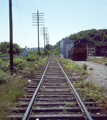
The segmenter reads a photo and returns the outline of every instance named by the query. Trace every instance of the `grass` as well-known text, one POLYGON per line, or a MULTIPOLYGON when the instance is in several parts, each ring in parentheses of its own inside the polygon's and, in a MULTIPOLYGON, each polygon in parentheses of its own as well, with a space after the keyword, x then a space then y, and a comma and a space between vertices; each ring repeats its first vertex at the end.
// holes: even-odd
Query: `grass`
MULTIPOLYGON (((33 61, 29 60, 29 61, 25 58, 21 57, 19 58, 15 58, 14 61, 14 73, 17 75, 14 77, 12 77, 9 71, 9 69, 7 69, 7 71, 2 70, 2 64, 7 63, 10 61, 8 60, 4 60, 6 61, 1 60, 0 63, 0 120, 5 120, 9 119, 5 116, 8 114, 9 114, 10 108, 14 106, 14 102, 18 101, 17 100, 25 95, 24 88, 28 83, 29 85, 28 81, 29 77, 31 79, 36 77, 36 74, 39 68, 45 66, 48 60, 48 57, 46 56, 43 58, 37 58, 33 61), (23 76, 26 75, 28 76, 25 78, 23 77, 21 77, 19 76, 23 76)), ((34 56, 35 58, 35 55, 34 56)))
POLYGON ((76 89, 77 87, 77 90, 79 94, 80 95, 82 100, 85 101, 89 100, 90 98, 90 96, 93 100, 98 102, 100 104, 98 104, 101 108, 102 106, 104 111, 105 110, 106 112, 107 104, 107 99, 104 95, 103 89, 97 86, 90 82, 87 82, 85 81, 81 78, 79 83, 75 83, 75 81, 73 84, 76 89))
POLYGON ((103 57, 103 58, 98 59, 100 58, 91 59, 87 59, 90 61, 101 64, 107 65, 107 57, 103 57))
MULTIPOLYGON (((98 106, 100 106, 102 111, 105 112, 106 112, 107 106, 107 99, 104 95, 103 89, 97 86, 90 82, 84 81, 83 77, 85 74, 85 77, 88 73, 86 68, 88 67, 85 65, 82 66, 81 69, 79 69, 80 67, 71 61, 70 61, 66 59, 58 58, 59 61, 64 69, 66 73, 72 76, 72 73, 79 73, 80 79, 79 77, 79 81, 78 83, 74 82, 73 83, 73 84, 77 91, 83 101, 89 101, 90 98, 94 99, 93 100, 98 102, 98 106), (72 72, 71 73, 71 74, 68 73, 72 72)), ((107 58, 103 58, 104 60, 107 58)))
POLYGON ((75 104, 71 103, 68 103, 64 106, 69 107, 75 107, 75 104))
POLYGON ((5 84, 10 82, 12 78, 11 77, 11 76, 4 72, 5 71, 0 70, 0 84, 4 84, 5 82, 5 84))
POLYGON ((86 69, 83 68, 85 67, 81 67, 73 62, 68 60, 69 59, 59 58, 58 59, 59 61, 65 71, 68 76, 69 76, 74 72, 78 73, 77 72, 81 74, 79 75, 87 75, 88 73, 86 69))
POLYGON ((13 102, 14 102, 21 97, 25 96, 24 95, 24 91, 23 87, 27 84, 27 80, 25 79, 21 79, 23 78, 19 79, 13 79, 9 84, 5 84, 1 86, 0 87, 1 87, 0 90, 0 120, 6 119, 5 120, 7 119, 6 116, 9 111, 11 108, 12 107, 14 106, 13 102))

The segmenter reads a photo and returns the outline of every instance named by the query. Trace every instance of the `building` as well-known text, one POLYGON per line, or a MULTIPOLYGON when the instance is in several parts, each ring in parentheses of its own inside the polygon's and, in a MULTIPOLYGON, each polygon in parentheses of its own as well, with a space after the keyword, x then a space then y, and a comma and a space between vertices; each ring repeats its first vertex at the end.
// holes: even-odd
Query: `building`
POLYGON ((60 56, 63 58, 69 58, 69 53, 71 50, 71 45, 73 41, 74 43, 74 40, 71 40, 67 38, 63 38, 60 43, 60 56))
POLYGON ((28 50, 26 45, 25 48, 23 50, 23 57, 26 57, 28 54, 28 50))
POLYGON ((87 46, 87 55, 88 57, 93 56, 97 55, 96 54, 96 48, 93 46, 87 46))
POLYGON ((107 56, 107 46, 94 46, 90 47, 91 46, 87 47, 87 56, 107 56))

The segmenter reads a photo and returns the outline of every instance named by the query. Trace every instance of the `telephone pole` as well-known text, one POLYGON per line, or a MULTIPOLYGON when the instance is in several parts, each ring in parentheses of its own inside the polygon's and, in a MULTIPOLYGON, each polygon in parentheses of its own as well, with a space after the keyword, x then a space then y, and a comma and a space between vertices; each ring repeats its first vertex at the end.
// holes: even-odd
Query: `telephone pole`
POLYGON ((49 50, 49 39, 48 35, 50 34, 46 33, 46 40, 47 50, 49 50))
POLYGON ((45 27, 43 27, 43 30, 44 34, 43 32, 44 36, 44 52, 45 50, 45 27))
POLYGON ((45 23, 43 21, 44 20, 44 13, 39 13, 39 11, 37 10, 37 13, 32 13, 32 21, 35 21, 31 23, 34 23, 33 26, 37 26, 37 31, 38 31, 38 53, 40 55, 40 49, 39 49, 39 26, 43 26, 44 24, 40 24, 40 23, 45 23), (35 22, 36 21, 36 22, 35 22))
POLYGON ((9 0, 9 18, 10 32, 10 70, 13 74, 13 32, 12 19, 12 0, 9 0))

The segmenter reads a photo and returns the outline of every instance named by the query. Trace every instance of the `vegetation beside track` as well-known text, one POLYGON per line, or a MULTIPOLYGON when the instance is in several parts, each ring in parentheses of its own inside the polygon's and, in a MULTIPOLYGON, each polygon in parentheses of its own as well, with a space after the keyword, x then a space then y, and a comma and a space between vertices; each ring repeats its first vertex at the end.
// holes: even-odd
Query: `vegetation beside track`
POLYGON ((102 57, 104 58, 97 58, 91 59, 91 58, 87 60, 90 61, 100 64, 107 65, 107 57, 102 57))
POLYGON ((78 80, 80 82, 74 81, 71 80, 71 81, 76 89, 81 98, 84 102, 86 101, 90 101, 92 98, 92 100, 97 102, 97 105, 101 107, 102 112, 107 112, 107 99, 104 95, 103 89, 95 85, 91 82, 85 81, 83 78, 87 77, 88 71, 87 73, 86 66, 87 65, 84 65, 81 67, 77 65, 73 62, 69 60, 60 58, 58 58, 58 59, 66 73, 69 77, 72 77, 73 72, 74 73, 79 76, 80 76, 78 80))
POLYGON ((60 58, 58 58, 59 61, 63 67, 63 68, 66 72, 69 77, 70 75, 71 77, 72 73, 76 72, 80 75, 87 75, 88 73, 84 66, 82 67, 78 65, 73 62, 69 61, 71 60, 60 58))
POLYGON ((18 58, 14 58, 13 63, 14 61, 14 71, 12 76, 9 70, 9 59, 0 59, 0 120, 5 120, 7 119, 6 116, 9 112, 11 107, 14 106, 14 102, 21 97, 23 97, 25 93, 24 92, 24 88, 28 83, 29 85, 29 79, 31 80, 36 77, 36 74, 39 68, 45 65, 47 65, 46 64, 48 60, 48 56, 45 56, 43 55, 39 57, 37 54, 31 54, 24 58, 22 57, 18 58))

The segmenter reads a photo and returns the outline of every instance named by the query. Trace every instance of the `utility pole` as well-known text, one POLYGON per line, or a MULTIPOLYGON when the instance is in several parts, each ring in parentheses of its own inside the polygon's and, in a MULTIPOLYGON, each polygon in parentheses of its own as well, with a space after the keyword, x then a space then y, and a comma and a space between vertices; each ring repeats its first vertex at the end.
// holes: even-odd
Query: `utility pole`
POLYGON ((47 50, 49 50, 49 40, 48 33, 46 33, 46 40, 47 50))
POLYGON ((32 25, 35 26, 37 26, 38 36, 38 54, 40 55, 39 42, 39 26, 43 26, 45 24, 39 24, 41 23, 45 23, 43 22, 44 18, 44 13, 39 13, 38 9, 37 12, 38 13, 32 13, 32 20, 35 22, 31 22, 33 23, 37 23, 32 25), (34 21, 36 20, 36 22, 34 21))
POLYGON ((44 52, 45 50, 45 27, 43 27, 44 37, 44 52))
POLYGON ((13 72, 13 32, 12 19, 12 0, 9 0, 9 17, 10 31, 10 70, 12 74, 13 72))
POLYGON ((47 44, 47 32, 46 34, 46 46, 47 44))
POLYGON ((38 53, 40 56, 39 44, 39 11, 37 9, 37 24, 38 28, 37 26, 38 32, 38 53))
POLYGON ((47 27, 42 27, 42 34, 44 37, 44 52, 45 50, 45 42, 46 44, 45 40, 47 39, 47 27))

